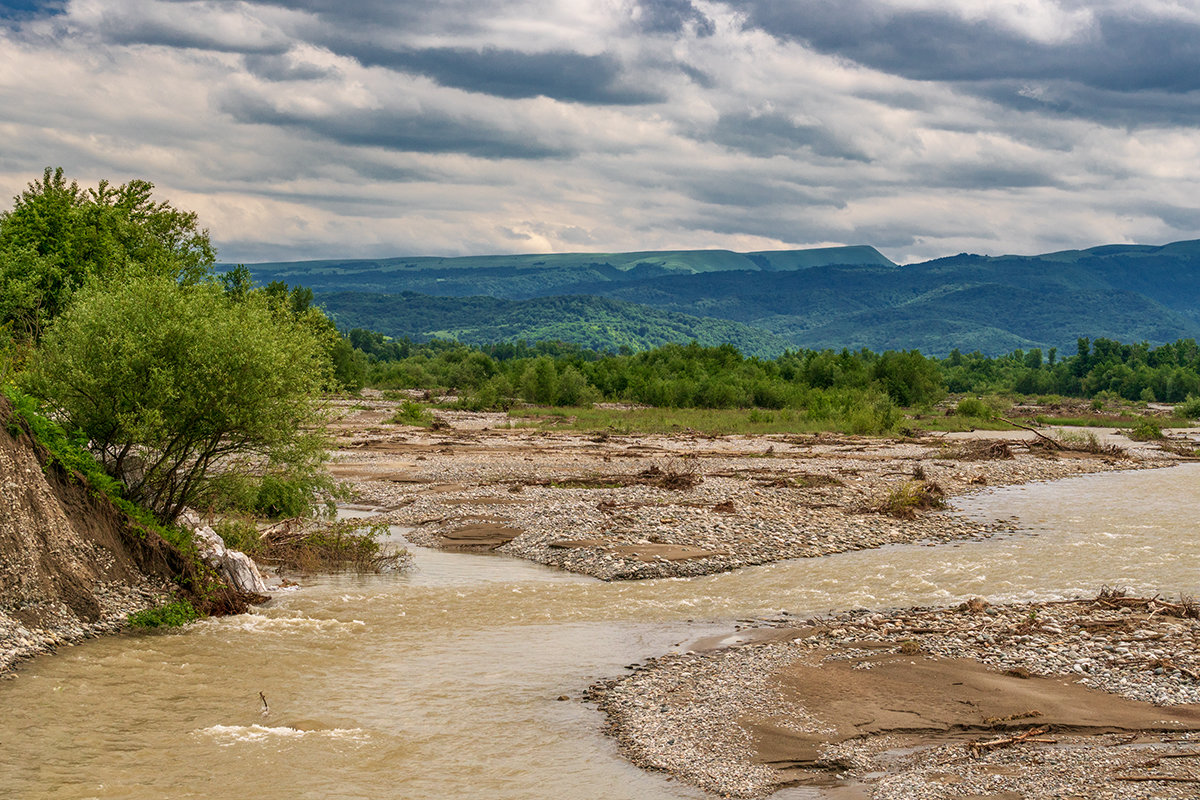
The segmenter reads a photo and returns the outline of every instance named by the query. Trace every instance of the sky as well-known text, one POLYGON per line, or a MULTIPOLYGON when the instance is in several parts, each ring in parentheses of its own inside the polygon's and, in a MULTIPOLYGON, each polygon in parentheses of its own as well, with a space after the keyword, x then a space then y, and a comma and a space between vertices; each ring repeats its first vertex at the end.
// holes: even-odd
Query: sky
POLYGON ((0 208, 51 164, 85 184, 143 178, 154 182, 160 197, 198 212, 225 262, 422 255, 725 248, 738 251, 867 243, 901 264, 958 253, 1035 253, 1113 243, 1158 244, 1200 236, 1200 0, 593 0, 65 0, 0 0, 0 208))

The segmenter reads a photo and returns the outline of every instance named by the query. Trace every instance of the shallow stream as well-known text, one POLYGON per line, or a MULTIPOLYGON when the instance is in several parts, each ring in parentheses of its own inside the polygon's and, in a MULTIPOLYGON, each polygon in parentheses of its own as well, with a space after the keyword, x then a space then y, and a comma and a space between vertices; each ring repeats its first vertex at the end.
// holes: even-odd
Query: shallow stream
MULTIPOLYGON (((789 613, 800 618, 833 610, 943 604, 981 594, 993 602, 1093 595, 1102 584, 1171 595, 1200 593, 1200 559, 1196 546, 1196 500, 1200 493, 1200 464, 1161 470, 1103 474, 985 492, 957 502, 958 512, 984 519, 1015 517, 1017 533, 938 547, 910 545, 762 566, 704 578, 608 584, 513 559, 415 549, 416 569, 401 575, 321 578, 285 594, 253 614, 199 623, 178 634, 109 636, 25 663, 14 680, 0 681, 0 798, 406 798, 554 798, 560 800, 706 797, 703 793, 628 765, 603 733, 601 715, 578 700, 585 687, 635 661, 732 632, 735 620, 789 613)), ((821 797, 819 790, 793 789, 777 797, 821 797)))

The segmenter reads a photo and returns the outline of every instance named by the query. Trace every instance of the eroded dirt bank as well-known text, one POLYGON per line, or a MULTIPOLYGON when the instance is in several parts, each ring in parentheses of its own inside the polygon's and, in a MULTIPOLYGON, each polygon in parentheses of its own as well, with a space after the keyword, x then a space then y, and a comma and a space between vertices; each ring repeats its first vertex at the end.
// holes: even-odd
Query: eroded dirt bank
POLYGON ((395 405, 382 400, 345 404, 333 472, 352 483, 363 501, 386 510, 383 520, 413 529, 406 536, 418 544, 449 548, 490 549, 607 580, 703 575, 790 558, 809 557, 915 541, 941 542, 989 535, 999 528, 917 508, 905 518, 884 508, 900 492, 926 492, 943 499, 985 487, 1173 463, 1174 455, 1137 447, 1091 453, 1052 449, 1022 432, 1006 437, 974 440, 932 435, 913 440, 883 440, 834 435, 708 436, 686 431, 669 436, 597 435, 507 428, 503 415, 438 412, 447 425, 435 431, 387 423, 395 405))
POLYGON ((50 460, 17 419, 11 422, 8 401, 0 396, 0 673, 18 660, 81 639, 121 629, 129 613, 160 604, 173 594, 174 580, 195 570, 192 562, 153 533, 135 524, 109 501, 85 485, 81 476, 69 474, 50 460))

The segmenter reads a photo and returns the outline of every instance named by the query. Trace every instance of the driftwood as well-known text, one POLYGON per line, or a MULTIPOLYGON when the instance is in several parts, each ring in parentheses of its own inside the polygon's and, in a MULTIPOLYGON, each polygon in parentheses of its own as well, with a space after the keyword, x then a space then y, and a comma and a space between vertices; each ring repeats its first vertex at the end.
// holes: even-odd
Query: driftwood
POLYGON ((1018 735, 985 741, 970 742, 967 746, 972 754, 977 756, 995 749, 1027 741, 1044 742, 1053 740, 1038 739, 1050 730, 1048 726, 1043 726, 1030 729, 1018 735))
POLYGON ((1031 432, 1047 443, 1056 450, 1066 450, 1065 446, 1060 442, 1039 432, 1034 428, 1014 421, 1004 417, 998 417, 1001 421, 1011 425, 1031 432))
POLYGON ((1120 781, 1137 782, 1161 782, 1196 783, 1200 783, 1200 777, 1176 776, 1152 775, 1128 775, 1126 776, 1114 776, 1114 780, 1120 781))

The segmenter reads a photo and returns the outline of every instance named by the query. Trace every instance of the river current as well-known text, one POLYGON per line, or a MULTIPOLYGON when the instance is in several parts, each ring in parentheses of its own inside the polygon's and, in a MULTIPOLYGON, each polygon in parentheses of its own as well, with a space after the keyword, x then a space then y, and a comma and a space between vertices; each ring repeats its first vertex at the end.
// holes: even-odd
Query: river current
MULTIPOLYGON (((702 798, 705 794, 626 764, 602 732, 602 715, 578 699, 587 685, 633 662, 732 632, 735 620, 788 613, 798 617, 854 608, 944 604, 979 595, 994 602, 1093 595, 1103 584, 1151 594, 1200 594, 1200 558, 1196 546, 1196 501, 1200 494, 1200 464, 1167 469, 1103 474, 983 492, 956 502, 956 512, 984 519, 1013 518, 1018 530, 992 538, 933 547, 918 544, 772 564, 704 578, 605 583, 501 556, 456 554, 413 547, 417 567, 400 575, 326 577, 308 581, 252 614, 202 622, 174 634, 131 634, 94 640, 25 663, 14 680, 0 681, 0 798, 317 798, 633 800, 637 798, 702 798)), ((819 797, 819 789, 782 791, 778 797, 819 797)))

